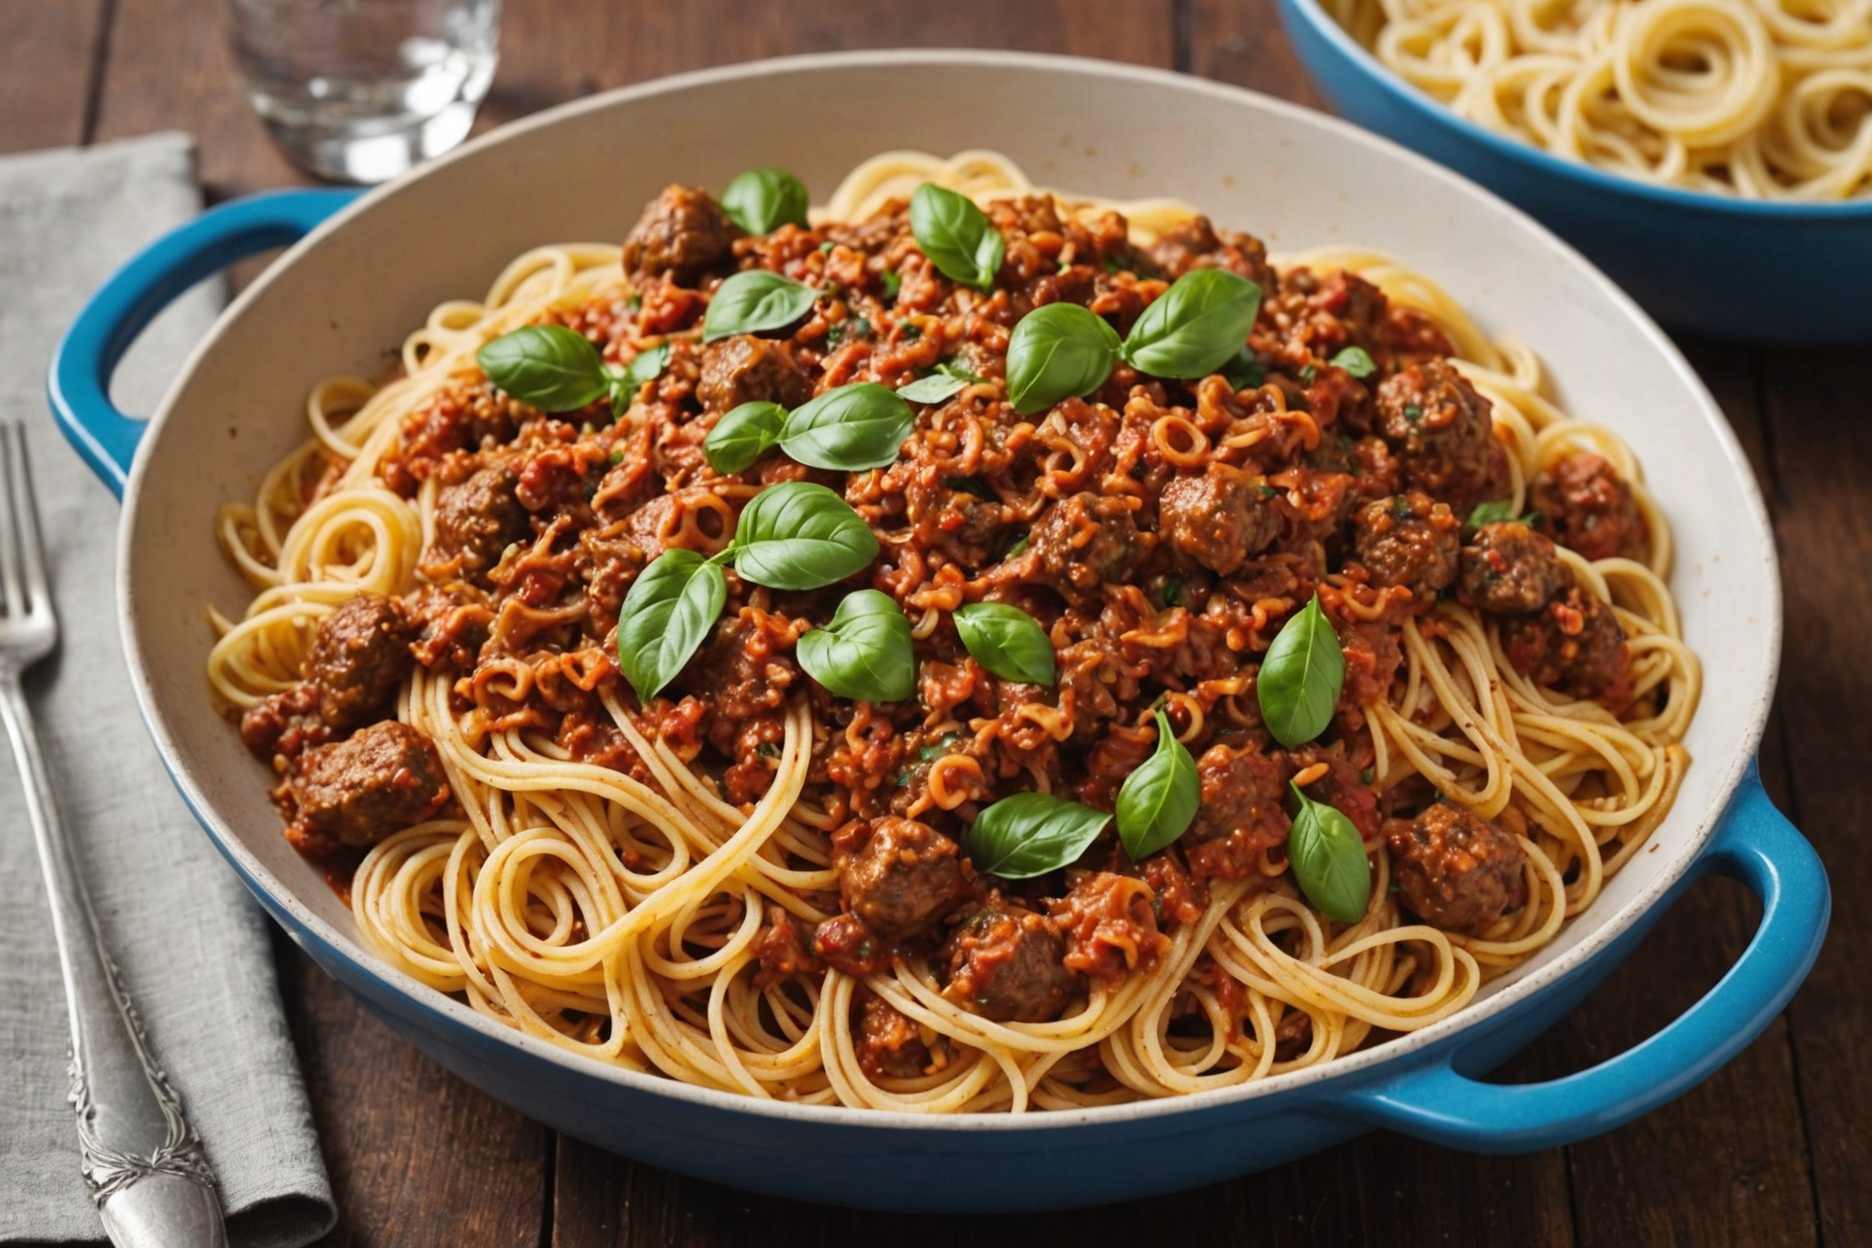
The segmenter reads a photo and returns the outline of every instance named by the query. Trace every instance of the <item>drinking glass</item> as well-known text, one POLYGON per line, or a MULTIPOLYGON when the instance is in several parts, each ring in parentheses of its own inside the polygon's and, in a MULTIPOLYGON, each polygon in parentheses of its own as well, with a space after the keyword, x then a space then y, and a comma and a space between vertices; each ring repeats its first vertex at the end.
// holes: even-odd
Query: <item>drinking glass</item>
POLYGON ((247 95, 275 141, 295 164, 325 179, 360 183, 381 182, 457 145, 467 134, 496 69, 500 0, 230 0, 233 53, 244 77, 247 95))

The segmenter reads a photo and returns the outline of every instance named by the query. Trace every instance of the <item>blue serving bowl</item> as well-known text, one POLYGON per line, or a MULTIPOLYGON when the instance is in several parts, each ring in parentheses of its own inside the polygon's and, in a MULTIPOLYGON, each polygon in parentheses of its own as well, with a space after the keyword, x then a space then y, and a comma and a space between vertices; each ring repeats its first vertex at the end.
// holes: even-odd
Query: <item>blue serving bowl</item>
POLYGON ((1661 322, 1678 330, 1763 343, 1834 344, 1872 341, 1872 201, 1802 204, 1757 201, 1655 186, 1565 160, 1472 123, 1399 78, 1356 41, 1314 0, 1278 0, 1282 19, 1301 61, 1340 115, 1466 175, 1522 208, 1579 248, 1661 322))

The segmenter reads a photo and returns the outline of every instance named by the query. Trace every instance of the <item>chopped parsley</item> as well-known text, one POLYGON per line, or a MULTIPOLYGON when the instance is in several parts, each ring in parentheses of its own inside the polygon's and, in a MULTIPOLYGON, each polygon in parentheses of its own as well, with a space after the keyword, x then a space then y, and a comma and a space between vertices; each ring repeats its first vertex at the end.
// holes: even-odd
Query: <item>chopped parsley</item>
POLYGON ((829 254, 834 249, 835 243, 831 240, 827 240, 818 245, 818 251, 822 254, 829 254))
POLYGON ((1317 369, 1314 365, 1309 363, 1301 368, 1298 374, 1299 378, 1303 383, 1311 384, 1317 379, 1317 369))
POLYGON ((869 339, 873 334, 873 327, 870 321, 862 316, 856 316, 834 324, 827 330, 826 343, 828 348, 836 347, 847 339, 869 339))
POLYGON ((1376 366, 1370 355, 1362 348, 1355 345, 1346 347, 1333 356, 1330 362, 1333 366, 1338 367, 1357 379, 1363 380, 1372 376, 1376 370, 1376 366))
POLYGON ((960 739, 960 734, 951 732, 920 748, 915 755, 916 762, 901 769, 895 778, 895 783, 900 786, 909 784, 915 765, 931 763, 951 752, 960 739))
POLYGON ((1257 488, 1262 498, 1272 498, 1280 495, 1282 491, 1275 487, 1262 483, 1257 488))
POLYGON ((1422 407, 1417 404, 1406 404, 1403 409, 1403 414, 1408 422, 1414 424, 1421 422, 1424 413, 1422 407))
POLYGON ((881 282, 884 299, 893 303, 897 298, 901 288, 902 279, 899 274, 893 271, 882 274, 881 282))
POLYGON ((1160 599, 1165 607, 1174 607, 1182 605, 1185 598, 1185 582, 1180 578, 1172 576, 1164 579, 1160 589, 1160 599))
POLYGON ((1361 770, 1360 775, 1360 782, 1367 785, 1372 784, 1375 778, 1375 769, 1368 767, 1361 770))
POLYGON ((625 458, 625 452, 622 448, 612 449, 608 457, 608 463, 613 466, 621 464, 625 458))
POLYGON ((1508 499, 1495 499, 1478 504, 1471 512, 1466 521, 1467 527, 1478 528, 1490 524, 1508 521, 1513 518, 1512 502, 1508 499))
POLYGON ((781 746, 774 742, 763 742, 757 746, 756 753, 763 758, 776 759, 780 757, 782 752, 781 746))
POLYGON ((625 302, 627 307, 633 310, 640 310, 643 304, 642 295, 634 292, 626 298, 625 302))
POLYGON ((1008 548, 1002 557, 1008 559, 1017 557, 1025 553, 1030 544, 1030 534, 1022 533, 1008 548))
POLYGON ((900 327, 900 337, 903 342, 915 342, 920 340, 922 333, 920 325, 914 322, 903 322, 900 327))

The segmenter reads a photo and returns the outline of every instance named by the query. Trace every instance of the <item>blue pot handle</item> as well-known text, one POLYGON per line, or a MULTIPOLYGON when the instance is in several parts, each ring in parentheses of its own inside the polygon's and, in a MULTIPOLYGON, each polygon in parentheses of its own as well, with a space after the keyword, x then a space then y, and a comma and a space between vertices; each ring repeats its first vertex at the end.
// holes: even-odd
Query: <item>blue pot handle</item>
POLYGON ((48 399, 59 426, 79 454, 120 498, 145 421, 122 414, 109 399, 109 384, 117 364, 140 333, 164 307, 199 282, 242 258, 295 242, 360 193, 349 189, 316 189, 264 193, 225 203, 156 240, 114 274, 84 307, 55 350, 48 373, 48 399))
POLYGON ((1811 968, 1823 939, 1830 911, 1830 891, 1824 868, 1810 845, 1770 802, 1752 763, 1707 849, 1693 865, 1679 889, 1713 869, 1742 881, 1758 895, 1764 908, 1759 928, 1737 962, 1709 992, 1669 1025, 1639 1045, 1582 1072, 1547 1082, 1508 1085, 1483 1082, 1458 1072, 1462 1047, 1445 1051, 1429 1064, 1349 1092, 1338 1108, 1363 1121, 1437 1143, 1485 1153, 1521 1152, 1561 1145, 1607 1131, 1678 1097, 1734 1057, 1780 1012, 1811 968))

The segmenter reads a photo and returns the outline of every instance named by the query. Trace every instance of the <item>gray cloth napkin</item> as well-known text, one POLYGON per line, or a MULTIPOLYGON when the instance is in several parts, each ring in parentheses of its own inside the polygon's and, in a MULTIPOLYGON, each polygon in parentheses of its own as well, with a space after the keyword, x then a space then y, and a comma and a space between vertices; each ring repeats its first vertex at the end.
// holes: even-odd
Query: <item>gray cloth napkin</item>
MULTIPOLYGON (((190 137, 164 134, 113 145, 0 158, 0 414, 25 421, 62 633, 59 655, 32 671, 28 689, 66 826, 76 845, 104 930, 145 1019, 154 1046, 205 1141, 237 1245, 297 1246, 322 1236, 336 1218, 310 1110, 280 1003, 266 919, 193 821, 169 781, 128 689, 115 622, 115 500, 66 445, 46 411, 42 379, 55 342, 89 295, 140 247, 201 210, 190 137)), ((0 1061, 0 1241, 103 1241, 100 1224, 79 1176, 73 1113, 66 1103, 68 1043, 62 990, 40 871, 10 759, 0 786, 0 1061)), ((169 309, 138 344, 113 388, 124 410, 146 414, 221 305, 220 283, 210 283, 169 309)))

